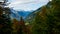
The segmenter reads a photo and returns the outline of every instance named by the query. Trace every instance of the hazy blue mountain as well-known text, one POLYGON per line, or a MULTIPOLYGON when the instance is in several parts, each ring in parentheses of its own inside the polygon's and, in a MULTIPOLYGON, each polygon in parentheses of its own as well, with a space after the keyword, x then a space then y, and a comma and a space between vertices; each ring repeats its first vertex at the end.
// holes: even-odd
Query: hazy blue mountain
POLYGON ((26 11, 18 11, 18 14, 23 17, 25 17, 32 12, 26 11))
POLYGON ((27 20, 25 21, 32 22, 34 20, 37 15, 37 13, 41 12, 41 7, 36 10, 32 12, 25 18, 27 20))
POLYGON ((22 16, 24 20, 32 11, 27 11, 21 10, 17 11, 13 9, 9 9, 11 10, 11 17, 14 18, 18 19, 19 20, 20 16, 22 16))

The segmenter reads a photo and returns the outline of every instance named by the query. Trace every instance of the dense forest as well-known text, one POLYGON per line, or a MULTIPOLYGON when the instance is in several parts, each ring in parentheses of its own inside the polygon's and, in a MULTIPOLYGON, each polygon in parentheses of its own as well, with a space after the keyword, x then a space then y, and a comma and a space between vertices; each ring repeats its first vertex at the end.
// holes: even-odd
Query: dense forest
POLYGON ((47 5, 43 6, 30 14, 27 16, 26 20, 24 20, 21 16, 19 21, 15 19, 15 18, 11 20, 10 16, 11 12, 10 14, 10 8, 8 7, 9 8, 4 8, 0 7, 0 34, 60 34, 60 0, 53 0, 49 2, 48 1, 47 5))

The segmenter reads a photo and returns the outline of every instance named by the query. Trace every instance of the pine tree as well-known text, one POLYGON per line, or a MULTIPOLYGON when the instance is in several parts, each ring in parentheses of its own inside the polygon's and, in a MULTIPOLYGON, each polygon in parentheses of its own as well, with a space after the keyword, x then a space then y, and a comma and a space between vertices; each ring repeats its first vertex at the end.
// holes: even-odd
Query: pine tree
POLYGON ((19 26, 18 30, 18 34, 23 34, 24 33, 23 30, 25 26, 25 23, 23 19, 21 18, 23 17, 20 17, 19 26))
POLYGON ((0 29, 0 33, 3 34, 10 34, 11 32, 11 22, 9 13, 10 9, 8 8, 6 8, 0 7, 0 25, 2 25, 2 27, 0 29), (7 12, 8 12, 8 13, 7 14, 7 12))
POLYGON ((9 7, 3 7, 5 6, 7 1, 6 0, 2 0, 5 2, 0 2, 0 26, 1 24, 0 29, 0 33, 3 34, 11 34, 11 24, 10 15, 10 11, 9 7))

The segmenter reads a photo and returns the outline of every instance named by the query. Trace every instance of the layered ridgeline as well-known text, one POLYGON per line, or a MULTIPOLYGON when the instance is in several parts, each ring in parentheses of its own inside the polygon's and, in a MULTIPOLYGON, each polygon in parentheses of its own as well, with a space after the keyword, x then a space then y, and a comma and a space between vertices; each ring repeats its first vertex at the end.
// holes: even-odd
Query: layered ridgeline
POLYGON ((32 20, 33 22, 35 18, 37 14, 37 13, 41 11, 41 8, 38 9, 32 12, 25 18, 26 20, 26 22, 32 23, 32 20))
POLYGON ((59 8, 60 4, 60 0, 53 0, 51 1, 46 5, 40 8, 34 12, 29 15, 26 19, 27 23, 30 23, 31 27, 32 25, 32 30, 31 30, 33 34, 60 34, 60 6, 59 8))
POLYGON ((24 20, 27 16, 27 15, 31 13, 33 11, 27 11, 21 10, 17 11, 11 8, 10 11, 11 9, 11 18, 14 19, 20 20, 20 17, 23 17, 24 20))

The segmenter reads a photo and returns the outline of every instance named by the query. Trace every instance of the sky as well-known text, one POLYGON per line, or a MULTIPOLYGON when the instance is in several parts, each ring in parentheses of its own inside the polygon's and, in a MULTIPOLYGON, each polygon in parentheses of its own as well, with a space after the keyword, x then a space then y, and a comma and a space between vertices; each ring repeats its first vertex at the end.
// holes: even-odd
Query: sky
POLYGON ((0 0, 0 2, 3 2, 3 0, 0 0))
POLYGON ((25 10, 26 11, 35 10, 41 7, 41 6, 45 5, 50 1, 48 0, 9 0, 10 5, 9 3, 8 7, 15 9, 13 10, 25 10))

